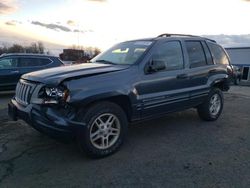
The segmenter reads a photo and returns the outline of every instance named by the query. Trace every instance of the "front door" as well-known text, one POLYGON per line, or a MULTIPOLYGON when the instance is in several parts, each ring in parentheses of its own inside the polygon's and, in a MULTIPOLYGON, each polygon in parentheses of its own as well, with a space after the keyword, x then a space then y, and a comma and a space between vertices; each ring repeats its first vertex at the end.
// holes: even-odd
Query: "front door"
POLYGON ((189 84, 189 75, 186 73, 183 53, 182 46, 180 41, 167 41, 161 43, 154 47, 152 55, 149 62, 164 62, 165 66, 165 69, 149 73, 145 72, 142 77, 140 83, 137 84, 137 88, 138 96, 141 106, 141 112, 142 118, 153 116, 157 114, 163 114, 168 112, 175 111, 180 109, 184 109, 189 104, 187 104, 189 96, 188 86, 189 84))

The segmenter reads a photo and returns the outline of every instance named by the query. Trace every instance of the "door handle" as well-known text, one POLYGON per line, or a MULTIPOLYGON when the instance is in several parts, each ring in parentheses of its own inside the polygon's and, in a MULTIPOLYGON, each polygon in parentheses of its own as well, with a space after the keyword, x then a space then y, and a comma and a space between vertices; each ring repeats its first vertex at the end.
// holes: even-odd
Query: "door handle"
POLYGON ((178 74, 176 78, 179 79, 187 79, 188 78, 188 74, 179 74, 179 76, 178 74))
POLYGON ((13 71, 10 72, 14 74, 16 73, 19 73, 19 71, 17 70, 15 70, 13 71))
POLYGON ((208 72, 210 73, 214 73, 218 72, 214 69, 213 69, 208 72))

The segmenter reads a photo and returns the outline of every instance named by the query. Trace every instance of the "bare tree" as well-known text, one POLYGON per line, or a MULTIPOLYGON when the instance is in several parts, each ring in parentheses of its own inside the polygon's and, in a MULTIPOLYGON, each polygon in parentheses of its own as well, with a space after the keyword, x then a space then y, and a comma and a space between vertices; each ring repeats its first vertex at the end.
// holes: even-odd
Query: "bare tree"
POLYGON ((8 48, 7 52, 10 53, 21 53, 25 52, 25 51, 24 47, 18 44, 14 44, 14 45, 9 48, 8 48))
POLYGON ((35 53, 44 54, 45 52, 45 48, 42 42, 40 42, 34 43, 36 42, 30 44, 32 45, 29 46, 23 46, 18 44, 14 44, 10 47, 6 47, 5 45, 2 47, 0 47, 0 55, 4 53, 35 53))
POLYGON ((38 42, 38 49, 40 54, 44 54, 44 46, 42 42, 38 42))
POLYGON ((38 42, 36 43, 31 43, 31 45, 26 47, 25 48, 25 52, 28 53, 34 53, 43 54, 45 53, 45 49, 43 44, 42 42, 38 42))
POLYGON ((101 53, 101 50, 98 48, 94 48, 94 53, 92 57, 92 58, 96 56, 101 53))

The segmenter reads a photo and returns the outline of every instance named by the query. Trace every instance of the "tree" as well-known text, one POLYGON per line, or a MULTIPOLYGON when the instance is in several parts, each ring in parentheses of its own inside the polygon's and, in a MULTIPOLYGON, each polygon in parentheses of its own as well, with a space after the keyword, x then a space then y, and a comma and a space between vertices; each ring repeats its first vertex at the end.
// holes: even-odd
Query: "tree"
POLYGON ((26 53, 34 53, 43 54, 45 53, 45 49, 43 44, 42 42, 39 42, 35 43, 31 43, 31 45, 26 47, 25 48, 26 53))
POLYGON ((42 42, 38 42, 38 49, 40 54, 44 54, 44 46, 42 42))
POLYGON ((25 50, 23 46, 16 44, 15 44, 9 48, 8 47, 8 51, 7 49, 8 53, 21 53, 25 52, 25 50))
POLYGON ((31 47, 30 50, 31 48, 31 53, 39 53, 39 51, 37 43, 32 43, 30 47, 31 47))
POLYGON ((4 44, 4 47, 0 47, 0 55, 4 53, 35 53, 44 54, 45 52, 45 48, 42 42, 40 42, 34 43, 36 42, 30 44, 32 45, 29 46, 24 46, 17 44, 13 44, 12 46, 8 47, 7 48, 4 44))
POLYGON ((98 48, 94 48, 94 53, 92 57, 92 58, 96 56, 101 53, 101 50, 98 48))

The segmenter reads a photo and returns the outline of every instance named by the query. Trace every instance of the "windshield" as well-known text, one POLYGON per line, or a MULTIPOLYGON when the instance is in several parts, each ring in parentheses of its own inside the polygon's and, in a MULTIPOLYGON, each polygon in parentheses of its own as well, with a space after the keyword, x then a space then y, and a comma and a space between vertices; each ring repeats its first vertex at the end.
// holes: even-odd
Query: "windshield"
POLYGON ((98 63, 114 64, 119 65, 130 65, 135 63, 144 53, 147 49, 152 43, 152 41, 128 41, 130 42, 125 42, 118 44, 106 51, 100 54, 91 60, 91 62, 98 63))

